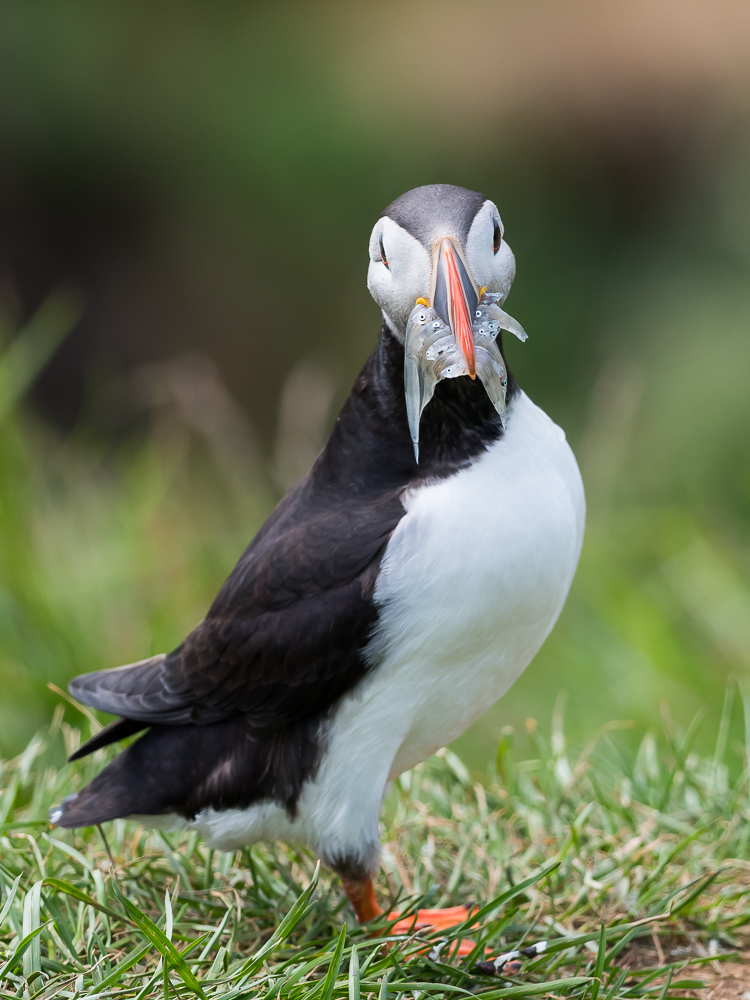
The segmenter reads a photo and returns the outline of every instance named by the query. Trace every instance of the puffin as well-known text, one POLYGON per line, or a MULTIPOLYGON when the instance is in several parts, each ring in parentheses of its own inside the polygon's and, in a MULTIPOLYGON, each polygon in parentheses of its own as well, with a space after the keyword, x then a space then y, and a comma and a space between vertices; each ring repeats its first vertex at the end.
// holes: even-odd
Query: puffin
MULTIPOLYGON (((61 828, 78 828, 132 816, 147 824, 194 829, 214 848, 230 851, 264 840, 302 844, 339 876, 360 924, 381 915, 373 883, 379 864, 379 812, 390 782, 457 737, 503 695, 531 661, 558 618, 574 576, 584 536, 585 502, 581 475, 564 433, 520 388, 506 362, 503 331, 526 339, 521 326, 502 308, 515 275, 515 262, 496 203, 478 192, 443 183, 410 189, 381 212, 369 240, 368 288, 382 314, 380 335, 310 472, 286 494, 247 547, 203 619, 175 650, 130 664, 78 675, 68 685, 73 697, 94 709, 117 716, 69 757, 72 762, 109 744, 141 733, 85 787, 50 811, 50 821, 61 828)), ((469 912, 456 908, 418 912, 418 926, 450 926, 469 912)))

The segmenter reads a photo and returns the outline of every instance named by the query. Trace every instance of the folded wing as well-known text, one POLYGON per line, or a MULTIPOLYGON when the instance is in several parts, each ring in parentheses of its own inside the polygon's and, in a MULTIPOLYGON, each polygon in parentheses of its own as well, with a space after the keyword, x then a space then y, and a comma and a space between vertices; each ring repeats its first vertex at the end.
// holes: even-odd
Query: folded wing
POLYGON ((83 703, 141 725, 205 725, 243 715, 255 729, 265 731, 323 712, 362 677, 368 667, 360 655, 378 615, 372 597, 383 551, 404 510, 397 489, 374 496, 343 496, 336 502, 309 477, 282 502, 242 556, 206 617, 174 651, 121 667, 81 675, 69 683, 70 692, 83 703))

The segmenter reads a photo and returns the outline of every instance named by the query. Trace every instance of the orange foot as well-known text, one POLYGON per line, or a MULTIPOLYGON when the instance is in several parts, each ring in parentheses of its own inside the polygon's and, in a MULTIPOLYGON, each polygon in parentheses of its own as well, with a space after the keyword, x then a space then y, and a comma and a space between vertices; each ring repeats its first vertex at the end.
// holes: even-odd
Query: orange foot
MULTIPOLYGON (((471 911, 466 905, 440 909, 423 909, 408 917, 400 919, 398 914, 394 914, 395 920, 389 931, 390 934, 409 934, 421 931, 430 930, 435 931, 448 930, 464 922, 470 915, 471 911)), ((475 942, 468 939, 462 939, 459 945, 458 956, 467 956, 475 946, 475 942)))
MULTIPOLYGON (((447 930, 456 926, 468 918, 471 911, 465 905, 441 909, 423 909, 408 917, 400 919, 398 913, 389 916, 389 934, 410 934, 421 931, 432 930, 447 930)), ((383 913, 375 896, 372 878, 350 879, 344 877, 342 881, 344 889, 354 909, 359 922, 364 925, 383 913)), ((474 949, 474 942, 468 939, 461 939, 458 952, 459 956, 467 955, 474 949)))

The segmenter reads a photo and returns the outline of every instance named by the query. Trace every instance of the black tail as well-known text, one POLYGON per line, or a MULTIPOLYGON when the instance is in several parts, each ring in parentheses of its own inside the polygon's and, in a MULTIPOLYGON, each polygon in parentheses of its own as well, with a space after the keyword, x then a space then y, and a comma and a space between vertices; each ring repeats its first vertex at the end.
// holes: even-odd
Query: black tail
MULTIPOLYGON (((320 719, 299 722, 286 728, 260 734, 249 727, 246 717, 240 717, 211 725, 155 726, 126 749, 80 792, 66 799, 50 813, 50 821, 66 829, 93 825, 128 816, 157 816, 173 812, 189 819, 208 806, 217 809, 243 808, 261 800, 273 800, 285 807, 293 817, 303 783, 317 770, 321 749, 319 739, 320 719)), ((118 721, 107 727, 112 737, 118 721)), ((86 745, 103 736, 104 730, 86 745)))
POLYGON ((125 718, 119 718, 111 722, 78 748, 74 753, 69 756, 68 762, 72 762, 88 755, 99 749, 146 729, 148 724, 125 718))

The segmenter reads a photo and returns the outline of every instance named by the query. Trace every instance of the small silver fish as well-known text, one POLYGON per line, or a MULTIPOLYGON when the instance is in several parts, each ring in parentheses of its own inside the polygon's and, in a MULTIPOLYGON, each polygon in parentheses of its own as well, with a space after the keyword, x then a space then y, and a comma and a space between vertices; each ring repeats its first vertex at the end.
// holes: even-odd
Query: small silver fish
MULTIPOLYGON (((433 396, 436 383, 442 380, 469 374, 467 362, 451 330, 431 307, 417 304, 408 318, 405 338, 405 390, 408 421, 416 459, 419 463, 419 428, 422 412, 433 396)), ((522 327, 497 304, 500 294, 484 292, 479 300, 472 324, 476 372, 504 425, 506 410, 507 370, 496 340, 501 329, 511 332, 523 342, 528 338, 522 327)))
POLYGON ((475 334, 475 344, 478 335, 496 338, 499 330, 507 330, 524 343, 529 337, 520 324, 497 304, 498 300, 502 297, 501 293, 490 293, 485 291, 479 300, 472 324, 472 329, 475 334))
POLYGON ((505 426, 507 381, 507 370, 500 349, 494 339, 477 343, 475 337, 475 361, 476 373, 483 385, 492 403, 499 415, 503 426, 505 426))
POLYGON ((443 379, 468 374, 468 368, 465 358, 450 329, 440 318, 435 310, 427 306, 417 305, 410 315, 407 325, 405 340, 405 387, 408 422, 413 443, 416 461, 419 462, 419 425, 422 412, 432 397, 436 383, 443 379))

